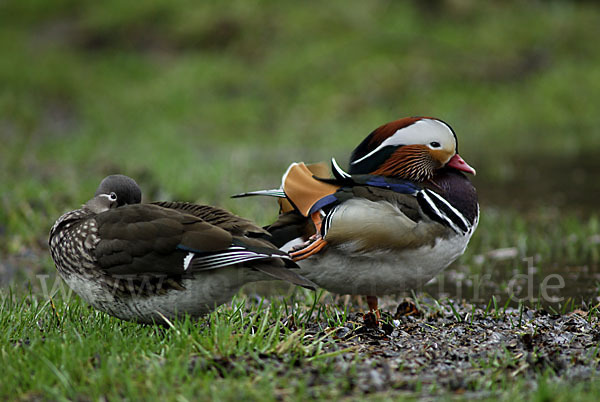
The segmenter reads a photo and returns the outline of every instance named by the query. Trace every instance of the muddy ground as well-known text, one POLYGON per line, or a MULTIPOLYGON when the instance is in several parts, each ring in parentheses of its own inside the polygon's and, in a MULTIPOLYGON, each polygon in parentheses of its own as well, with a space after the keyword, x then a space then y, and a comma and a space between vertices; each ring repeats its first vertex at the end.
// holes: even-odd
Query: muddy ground
MULTIPOLYGON (((409 298, 401 302, 395 311, 391 309, 393 302, 385 301, 380 326, 373 325, 371 318, 360 313, 351 313, 345 326, 323 329, 323 324, 316 324, 306 332, 317 338, 330 331, 329 339, 335 341, 324 354, 347 349, 337 357, 340 373, 357 378, 353 386, 364 392, 405 391, 411 395, 436 395, 448 392, 476 396, 493 396, 495 388, 504 389, 506 382, 521 381, 535 390, 540 376, 546 376, 554 381, 577 382, 589 380, 600 375, 600 331, 597 307, 577 309, 565 314, 552 313, 542 308, 534 310, 524 306, 517 308, 484 308, 449 300, 441 302, 424 297, 416 304, 409 298), (358 366, 349 363, 360 358, 358 366)), ((316 373, 314 380, 317 386, 320 378, 316 373)))

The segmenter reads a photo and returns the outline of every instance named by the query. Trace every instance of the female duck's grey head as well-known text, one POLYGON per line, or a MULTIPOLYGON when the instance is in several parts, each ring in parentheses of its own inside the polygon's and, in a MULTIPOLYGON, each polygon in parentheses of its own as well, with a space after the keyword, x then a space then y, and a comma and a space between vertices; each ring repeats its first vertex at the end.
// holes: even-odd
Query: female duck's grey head
POLYGON ((98 214, 107 211, 112 208, 118 208, 118 197, 113 191, 109 194, 101 194, 97 195, 86 203, 83 207, 83 209, 86 209, 96 214, 98 214))
POLYGON ((97 189, 95 195, 96 197, 103 194, 108 195, 115 193, 116 197, 117 206, 122 206, 128 204, 137 204, 141 203, 141 191, 137 183, 131 178, 127 176, 119 174, 111 175, 104 178, 97 189))

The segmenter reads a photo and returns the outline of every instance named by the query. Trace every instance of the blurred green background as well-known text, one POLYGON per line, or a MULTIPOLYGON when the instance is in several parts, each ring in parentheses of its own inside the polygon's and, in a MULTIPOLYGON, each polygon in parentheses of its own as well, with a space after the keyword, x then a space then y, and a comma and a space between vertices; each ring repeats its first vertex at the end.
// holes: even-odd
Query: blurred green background
POLYGON ((271 200, 230 200, 231 193, 278 186, 282 173, 291 161, 347 160, 350 151, 376 126, 409 115, 435 115, 451 124, 459 137, 461 155, 479 171, 476 181, 482 201, 482 224, 461 264, 474 271, 481 268, 481 256, 497 248, 514 247, 518 252, 505 268, 521 267, 520 257, 537 255, 558 270, 571 265, 598 266, 598 223, 595 210, 600 188, 598 183, 600 139, 598 108, 600 104, 600 7, 593 1, 497 1, 455 0, 350 2, 346 1, 143 1, 21 0, 0 3, 0 283, 12 283, 23 271, 55 272, 45 248, 49 227, 60 214, 88 200, 104 175, 119 172, 133 176, 141 185, 147 200, 166 199, 191 200, 219 205, 266 225, 277 213, 271 200))

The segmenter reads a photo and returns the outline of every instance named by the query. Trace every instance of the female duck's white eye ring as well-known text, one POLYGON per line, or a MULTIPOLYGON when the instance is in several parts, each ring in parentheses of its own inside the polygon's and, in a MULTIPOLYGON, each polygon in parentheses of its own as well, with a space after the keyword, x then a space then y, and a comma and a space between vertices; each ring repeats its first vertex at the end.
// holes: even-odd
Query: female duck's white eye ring
POLYGON ((111 192, 109 196, 109 200, 112 201, 116 201, 117 199, 117 195, 115 194, 117 193, 111 192))

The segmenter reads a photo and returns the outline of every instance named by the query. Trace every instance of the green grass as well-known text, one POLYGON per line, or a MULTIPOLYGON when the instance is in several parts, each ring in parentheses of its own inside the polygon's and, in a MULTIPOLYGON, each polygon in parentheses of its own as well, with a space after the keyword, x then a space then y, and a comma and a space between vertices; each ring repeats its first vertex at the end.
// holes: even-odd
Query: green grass
MULTIPOLYGON (((277 297, 269 301, 252 302, 238 298, 197 323, 184 318, 163 327, 145 326, 124 322, 93 310, 76 297, 47 299, 38 295, 16 295, 3 291, 0 300, 0 370, 3 380, 0 384, 0 397, 19 400, 40 399, 148 399, 183 400, 205 398, 224 400, 240 399, 263 400, 357 397, 377 400, 391 397, 403 399, 421 395, 449 395, 448 390, 429 383, 422 385, 416 380, 400 381, 383 392, 365 395, 362 385, 364 371, 380 365, 383 359, 366 343, 354 343, 335 336, 339 328, 350 327, 360 330, 360 324, 330 303, 315 310, 314 295, 305 290, 283 299, 277 297)), ((574 396, 587 400, 599 389, 595 382, 576 383, 573 388, 556 376, 551 369, 541 370, 534 379, 517 375, 532 361, 544 361, 534 352, 527 359, 507 349, 499 349, 482 359, 472 358, 471 363, 476 374, 467 386, 471 395, 505 398, 528 395, 534 400, 547 400, 548 394, 562 401, 574 396)), ((452 302, 429 303, 422 299, 418 308, 433 317, 447 312, 450 320, 447 325, 467 328, 471 325, 458 316, 452 302)), ((496 323, 512 321, 516 333, 527 333, 533 329, 527 319, 519 320, 520 310, 497 310, 493 312, 496 323)), ((484 310, 473 308, 473 314, 483 317, 484 310)), ((598 361, 598 349, 588 358, 598 361)), ((596 315, 591 323, 598 324, 596 315)))
POLYGON ((268 307, 255 306, 249 315, 242 302, 229 309, 223 309, 197 325, 188 321, 175 322, 171 328, 145 327, 123 322, 93 311, 75 299, 66 304, 59 301, 55 312, 47 301, 30 304, 26 298, 13 303, 7 298, 2 304, 2 326, 7 329, 2 336, 3 379, 0 394, 5 396, 56 398, 63 397, 74 399, 84 395, 89 399, 134 397, 141 399, 155 397, 173 400, 178 398, 209 397, 217 393, 224 399, 233 399, 236 395, 256 399, 273 391, 277 370, 292 369, 296 360, 314 356, 317 349, 314 341, 306 341, 302 330, 291 331, 278 324, 282 314, 281 304, 268 307), (262 355, 281 362, 277 366, 264 363, 268 369, 258 376, 249 376, 260 369, 262 355), (3 321, 10 317, 6 310, 17 323, 3 321))
POLYGON ((30 296, 13 298, 3 292, 0 310, 0 324, 4 329, 0 343, 1 370, 3 379, 0 391, 2 397, 55 399, 60 398, 76 399, 123 398, 143 399, 160 397, 169 400, 211 398, 230 400, 238 398, 274 400, 288 392, 298 398, 314 396, 340 396, 348 386, 349 379, 335 375, 333 363, 344 350, 330 340, 331 329, 323 328, 323 332, 307 332, 303 326, 311 316, 311 306, 265 302, 249 305, 238 299, 229 307, 224 307, 198 323, 187 320, 177 321, 166 327, 141 326, 124 322, 93 310, 74 297, 67 303, 59 298, 54 309, 49 301, 30 296), (325 376, 330 387, 309 387, 308 381, 314 373, 325 376), (311 370, 305 375, 301 373, 309 365, 311 370), (289 311, 293 306, 301 311, 289 311))
MULTIPOLYGON (((329 304, 313 303, 313 295, 298 292, 286 300, 274 297, 268 307, 239 299, 198 323, 174 322, 171 328, 140 327, 97 313, 60 289, 46 245, 48 229, 60 214, 88 200, 104 175, 117 172, 133 176, 142 186, 146 200, 175 199, 217 204, 266 225, 277 213, 271 200, 230 200, 229 195, 242 191, 277 186, 283 171, 293 161, 346 160, 351 149, 374 128, 390 120, 409 115, 433 115, 448 121, 458 134, 461 155, 478 169, 482 207, 481 223, 465 255, 450 270, 469 279, 489 274, 494 285, 479 301, 491 318, 502 319, 510 277, 528 272, 523 258, 534 258, 536 284, 545 276, 557 272, 566 279, 565 299, 551 308, 562 314, 598 297, 600 285, 585 275, 597 272, 600 257, 599 216, 573 202, 573 193, 585 192, 597 177, 596 155, 600 145, 597 111, 600 97, 599 7, 592 2, 460 1, 374 2, 260 1, 207 2, 177 1, 121 2, 14 0, 0 3, 0 283, 0 397, 15 399, 142 399, 157 396, 180 400, 208 397, 214 399, 363 398, 365 391, 356 385, 372 355, 345 350, 336 338, 312 333, 314 324, 334 329, 348 322, 348 311, 329 304), (526 211, 506 206, 520 197, 534 200, 526 211), (511 187, 510 179, 539 168, 538 175, 511 187), (44 284, 55 297, 56 312, 44 295, 44 284), (506 247, 516 252, 501 259, 493 251, 506 247)), ((591 399, 599 392, 597 382, 565 383, 544 372, 531 381, 513 378, 501 369, 475 385, 483 397, 511 400, 525 395, 534 400, 591 399)), ((399 387, 367 394, 371 399, 453 393, 412 384, 410 389, 399 387)), ((500 353, 481 368, 510 366, 513 358, 500 353)), ((443 297, 439 309, 456 310, 456 321, 468 325, 457 304, 444 304, 443 297)), ((517 327, 523 317, 510 316, 517 327)))

